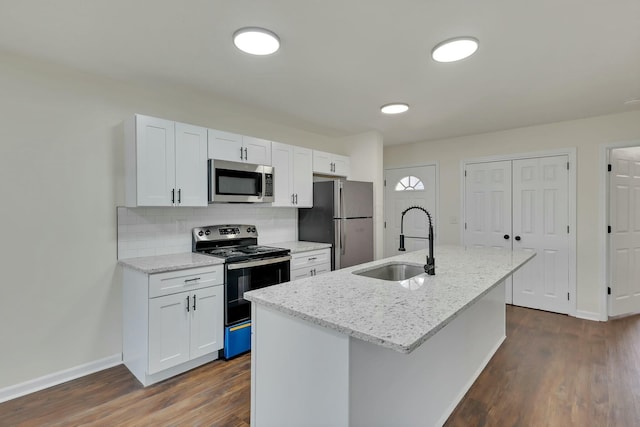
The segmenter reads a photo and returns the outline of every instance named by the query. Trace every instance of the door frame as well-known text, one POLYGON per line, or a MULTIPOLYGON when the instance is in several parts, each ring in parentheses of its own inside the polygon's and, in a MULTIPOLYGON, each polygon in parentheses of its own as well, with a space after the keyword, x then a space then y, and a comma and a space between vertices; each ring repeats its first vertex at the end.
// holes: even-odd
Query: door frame
POLYGON ((630 140, 611 143, 601 144, 599 160, 600 167, 599 209, 599 224, 601 232, 599 234, 599 248, 601 295, 598 320, 603 321, 609 320, 608 290, 610 273, 610 248, 608 234, 606 231, 609 224, 609 195, 610 175, 608 171, 611 150, 618 148, 624 148, 640 146, 640 140, 630 140))
POLYGON ((402 169, 420 167, 435 166, 435 204, 436 202, 435 217, 439 220, 434 223, 434 244, 439 243, 439 233, 440 211, 439 170, 439 161, 435 161, 433 162, 429 162, 417 164, 399 166, 387 167, 383 169, 383 189, 384 187, 383 196, 383 228, 386 239, 386 230, 387 212, 385 211, 386 205, 386 171, 389 170, 402 169))
MULTIPOLYGON (((460 162, 460 219, 460 244, 464 246, 464 223, 466 207, 465 204, 465 177, 464 175, 467 164, 487 162, 520 160, 531 158, 567 155, 569 160, 570 165, 568 173, 568 200, 569 204, 568 208, 569 236, 568 240, 569 248, 569 273, 568 289, 571 296, 569 303, 569 309, 567 314, 574 317, 584 317, 584 314, 578 313, 577 308, 577 245, 576 241, 577 231, 577 209, 576 205, 577 199, 577 170, 576 153, 577 151, 575 147, 547 150, 531 152, 496 155, 462 159, 460 162)), ((593 316, 589 316, 588 319, 592 319, 593 316)))

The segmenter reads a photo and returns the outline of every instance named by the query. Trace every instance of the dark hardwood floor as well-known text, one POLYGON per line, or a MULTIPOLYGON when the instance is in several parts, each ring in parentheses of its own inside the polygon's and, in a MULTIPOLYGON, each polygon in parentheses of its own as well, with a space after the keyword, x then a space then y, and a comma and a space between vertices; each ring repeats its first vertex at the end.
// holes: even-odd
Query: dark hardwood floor
MULTIPOLYGON (((447 427, 514 426, 604 426, 627 427, 640 426, 640 315, 603 323, 592 322, 540 311, 507 306, 507 339, 446 423, 447 427)), ((0 426, 248 426, 250 407, 250 355, 245 355, 229 362, 217 361, 145 389, 134 378, 123 365, 29 395, 0 404, 0 426)))

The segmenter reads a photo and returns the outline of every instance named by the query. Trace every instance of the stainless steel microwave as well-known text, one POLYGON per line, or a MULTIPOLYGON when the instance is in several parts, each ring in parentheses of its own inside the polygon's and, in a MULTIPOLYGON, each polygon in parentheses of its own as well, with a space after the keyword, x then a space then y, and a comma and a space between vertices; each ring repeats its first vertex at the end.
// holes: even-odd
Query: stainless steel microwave
POLYGON ((273 180, 274 178, 273 167, 269 166, 209 159, 208 162, 208 185, 209 203, 224 202, 258 203, 263 202, 273 202, 273 180))

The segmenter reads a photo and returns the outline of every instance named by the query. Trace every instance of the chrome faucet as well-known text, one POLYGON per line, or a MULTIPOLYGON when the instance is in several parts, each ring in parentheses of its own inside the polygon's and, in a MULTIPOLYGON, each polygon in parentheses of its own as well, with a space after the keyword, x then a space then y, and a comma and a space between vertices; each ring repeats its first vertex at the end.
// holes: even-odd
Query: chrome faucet
POLYGON ((433 230, 432 219, 430 213, 425 209, 419 206, 413 206, 404 210, 401 215, 401 225, 400 244, 399 251, 406 251, 404 245, 404 241, 405 237, 403 233, 403 222, 405 214, 410 210, 417 209, 422 211, 426 214, 428 218, 429 228, 428 241, 429 239, 429 252, 426 259, 426 263, 424 267, 425 272, 429 275, 435 275, 434 241, 434 235, 433 230))

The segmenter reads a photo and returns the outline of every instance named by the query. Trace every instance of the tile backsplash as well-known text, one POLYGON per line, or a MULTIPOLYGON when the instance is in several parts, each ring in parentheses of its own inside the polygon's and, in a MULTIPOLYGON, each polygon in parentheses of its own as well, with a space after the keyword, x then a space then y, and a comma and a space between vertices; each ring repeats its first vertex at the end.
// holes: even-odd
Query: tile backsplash
POLYGON ((186 252, 191 252, 191 229, 200 226, 223 224, 251 224, 256 226, 259 234, 258 243, 267 245, 273 243, 297 240, 297 208, 275 208, 265 205, 215 204, 207 207, 197 208, 175 207, 117 208, 118 255, 118 259, 186 252))

